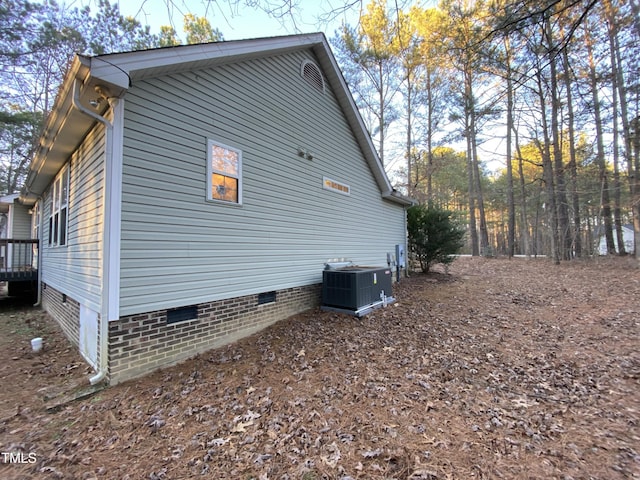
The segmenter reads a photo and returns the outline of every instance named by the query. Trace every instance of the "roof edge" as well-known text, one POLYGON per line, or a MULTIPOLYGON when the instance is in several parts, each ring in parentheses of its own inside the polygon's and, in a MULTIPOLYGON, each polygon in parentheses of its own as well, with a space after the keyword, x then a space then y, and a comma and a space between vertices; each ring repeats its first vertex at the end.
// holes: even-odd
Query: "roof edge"
POLYGON ((188 68, 193 65, 215 59, 236 58, 241 59, 245 56, 259 56, 264 53, 274 54, 313 46, 321 43, 326 40, 323 33, 305 34, 224 41, 156 48, 152 49, 108 54, 89 57, 93 77, 125 89, 129 87, 134 79, 144 78, 146 72, 161 68, 188 68))
POLYGON ((382 197, 402 205, 410 205, 414 202, 399 194, 392 186, 340 68, 324 33, 313 33, 186 45, 92 56, 76 55, 64 79, 51 112, 47 120, 28 173, 23 192, 24 198, 32 198, 41 194, 48 184, 47 180, 59 170, 70 154, 69 145, 57 152, 61 132, 72 130, 75 124, 82 123, 87 131, 94 124, 75 110, 72 103, 74 80, 79 80, 84 86, 85 102, 91 92, 91 86, 106 84, 117 96, 121 96, 130 88, 132 81, 166 68, 186 69, 194 68, 214 59, 232 58, 242 60, 265 55, 276 55, 308 48, 314 51, 336 95, 358 144, 380 190, 382 197))

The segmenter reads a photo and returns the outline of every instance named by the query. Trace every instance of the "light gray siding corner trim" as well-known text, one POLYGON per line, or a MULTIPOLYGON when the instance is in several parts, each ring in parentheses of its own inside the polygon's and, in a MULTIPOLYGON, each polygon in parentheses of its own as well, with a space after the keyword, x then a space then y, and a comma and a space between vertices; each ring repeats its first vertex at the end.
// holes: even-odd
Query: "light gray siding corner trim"
POLYGON ((121 99, 112 99, 111 104, 113 115, 111 125, 107 127, 106 164, 104 179, 104 188, 105 194, 103 219, 104 217, 103 244, 103 301, 102 317, 109 321, 118 320, 120 316, 120 250, 121 236, 123 143, 125 101, 121 99))

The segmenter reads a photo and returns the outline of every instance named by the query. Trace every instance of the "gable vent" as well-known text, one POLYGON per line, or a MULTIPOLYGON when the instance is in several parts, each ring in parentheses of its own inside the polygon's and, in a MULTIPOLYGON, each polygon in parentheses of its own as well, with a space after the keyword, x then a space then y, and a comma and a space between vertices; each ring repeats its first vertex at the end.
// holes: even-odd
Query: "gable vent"
POLYGON ((320 92, 324 94, 324 80, 320 68, 316 64, 308 60, 303 62, 301 70, 301 74, 304 79, 311 85, 320 92))

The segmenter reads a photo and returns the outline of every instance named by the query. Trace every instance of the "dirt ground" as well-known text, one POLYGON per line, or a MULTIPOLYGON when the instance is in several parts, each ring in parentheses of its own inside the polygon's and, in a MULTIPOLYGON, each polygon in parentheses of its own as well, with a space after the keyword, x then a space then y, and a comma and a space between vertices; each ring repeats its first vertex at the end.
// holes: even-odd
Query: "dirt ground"
POLYGON ((5 307, 0 316, 0 479, 256 479, 399 479, 420 480, 465 479, 640 479, 640 271, 630 259, 602 259, 553 265, 545 260, 460 258, 448 270, 403 280, 394 292, 398 303, 359 319, 331 312, 313 311, 285 320, 251 337, 140 379, 121 384, 48 413, 47 409, 91 373, 46 315, 33 308, 5 307), (44 352, 32 353, 29 339, 37 335, 45 337, 44 352))

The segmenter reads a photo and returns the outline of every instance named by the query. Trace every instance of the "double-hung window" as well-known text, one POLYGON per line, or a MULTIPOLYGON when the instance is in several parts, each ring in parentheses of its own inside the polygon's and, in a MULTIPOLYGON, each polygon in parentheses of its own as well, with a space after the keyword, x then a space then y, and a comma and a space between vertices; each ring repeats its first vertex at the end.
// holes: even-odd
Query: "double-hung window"
POLYGON ((61 246, 67 244, 68 207, 69 187, 69 169, 66 165, 56 178, 53 184, 52 191, 51 207, 49 219, 49 235, 48 240, 49 245, 57 245, 61 246))
POLYGON ((211 140, 208 141, 207 190, 207 200, 221 201, 233 204, 242 204, 242 187, 241 183, 242 163, 242 151, 211 140))

